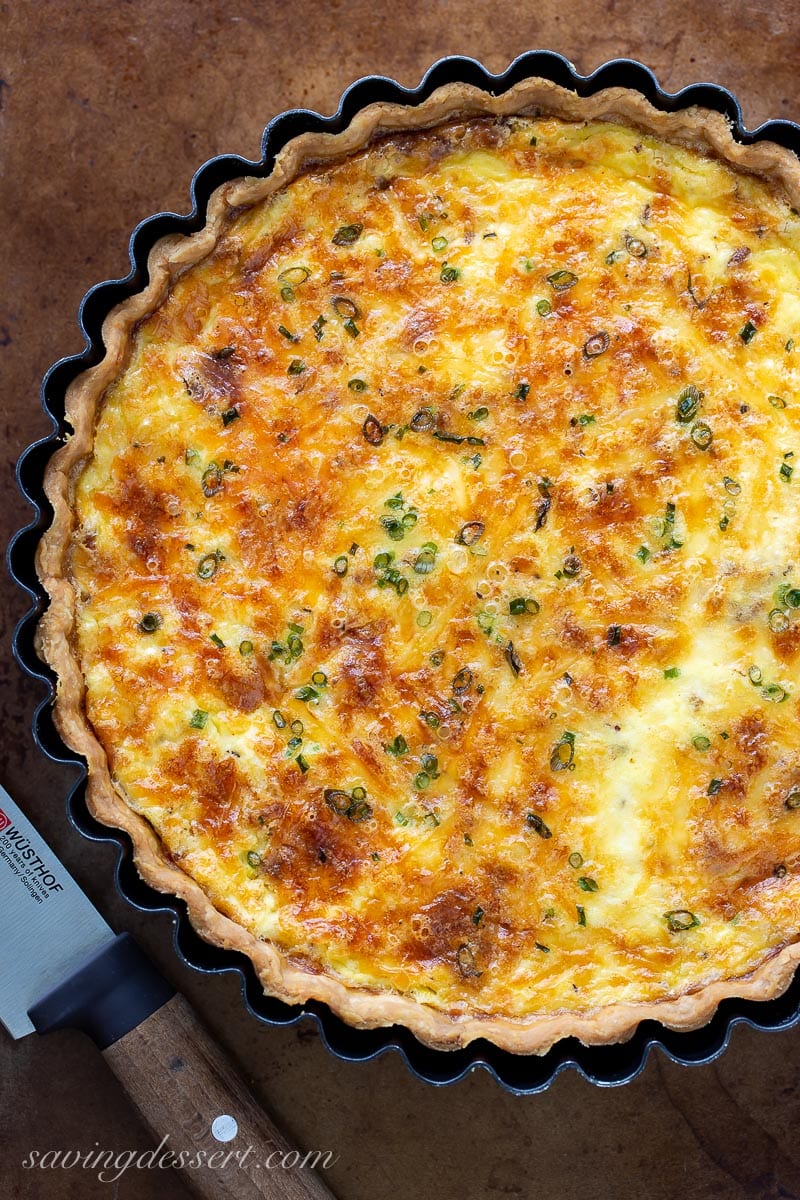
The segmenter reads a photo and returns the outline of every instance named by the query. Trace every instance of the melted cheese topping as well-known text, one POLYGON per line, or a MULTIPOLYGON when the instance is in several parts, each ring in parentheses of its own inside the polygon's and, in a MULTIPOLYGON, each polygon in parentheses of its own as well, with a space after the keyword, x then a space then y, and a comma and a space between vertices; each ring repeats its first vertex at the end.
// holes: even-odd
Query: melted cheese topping
POLYGON ((612 125, 489 119, 385 139, 358 156, 308 172, 262 204, 235 216, 211 257, 179 279, 161 308, 139 326, 129 362, 100 407, 93 454, 78 479, 71 568, 79 600, 76 642, 86 681, 86 709, 120 788, 218 908, 297 962, 356 986, 395 991, 444 1010, 520 1017, 671 997, 747 973, 798 934, 800 898, 800 755, 797 738, 800 564, 800 220, 766 184, 700 154, 612 125))

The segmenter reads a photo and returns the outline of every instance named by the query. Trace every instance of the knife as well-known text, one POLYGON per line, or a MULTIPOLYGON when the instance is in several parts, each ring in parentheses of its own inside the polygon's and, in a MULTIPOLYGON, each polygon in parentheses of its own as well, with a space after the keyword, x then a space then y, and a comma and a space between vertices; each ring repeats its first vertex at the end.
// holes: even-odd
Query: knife
POLYGON ((174 991, 128 934, 115 934, 5 790, 0 788, 0 1021, 14 1038, 69 1027, 81 1029, 91 1037, 159 1142, 163 1162, 183 1167, 182 1177, 197 1194, 209 1200, 334 1200, 333 1195, 306 1163, 314 1154, 303 1156, 292 1147, 248 1090, 240 1076, 199 1020, 186 999, 174 991))

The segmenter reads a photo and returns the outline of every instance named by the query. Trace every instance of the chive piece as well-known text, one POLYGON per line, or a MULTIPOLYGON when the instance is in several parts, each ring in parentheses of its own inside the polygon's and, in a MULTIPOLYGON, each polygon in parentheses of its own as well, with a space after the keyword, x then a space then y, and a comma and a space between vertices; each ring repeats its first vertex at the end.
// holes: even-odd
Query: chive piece
POLYGON ((486 419, 489 414, 489 407, 481 406, 468 413, 468 418, 472 420, 479 421, 486 419))
POLYGON ((406 740, 402 734, 397 734, 393 740, 384 747, 387 753, 395 757, 399 757, 407 753, 409 748, 406 740))
POLYGON ((784 481, 789 482, 792 477, 794 469, 788 462, 784 461, 780 467, 779 474, 784 481))
POLYGON ((479 904, 475 910, 472 918, 474 926, 479 926, 485 914, 483 909, 479 904))
POLYGON ((578 852, 572 852, 568 858, 568 863, 570 867, 577 870, 583 865, 584 861, 583 856, 578 852))
POLYGON ((355 393, 360 394, 367 390, 367 383, 362 379, 358 378, 354 378, 348 381, 348 389, 355 393))
POLYGON ((422 610, 417 614, 416 623, 420 628, 427 628, 432 623, 432 613, 426 610, 422 610))
POLYGON ((789 619, 785 613, 781 610, 776 608, 771 611, 768 616, 768 625, 771 631, 775 633, 784 633, 789 626, 789 619))
POLYGON ((642 545, 637 551, 635 557, 643 564, 647 562, 651 556, 651 552, 646 546, 642 545))
POLYGON ((796 786, 791 788, 786 797, 783 805, 789 810, 795 810, 800 808, 800 787, 796 786))
POLYGON ((700 922, 696 915, 688 910, 672 910, 663 914, 670 932, 682 932, 700 925, 700 922))
POLYGON ((800 608, 800 589, 796 588, 792 588, 787 591, 785 595, 785 601, 788 606, 793 609, 800 608))
POLYGON ((526 824, 535 831, 542 839, 547 840, 552 837, 552 832, 539 815, 533 812, 526 813, 526 824))
POLYGON ((161 627, 163 620, 160 614, 153 612, 149 612, 144 614, 138 624, 139 631, 146 634, 153 633, 161 627))
POLYGON ((419 714, 422 721, 431 728, 438 728, 440 724, 439 716, 435 712, 429 711, 423 711, 419 714))
POLYGON ((460 544, 467 546, 471 546, 477 543, 481 538, 485 531, 485 526, 483 522, 478 521, 474 521, 463 525, 456 536, 455 541, 460 544))
POLYGON ((622 260, 624 256, 624 252, 618 248, 608 253, 605 259, 605 263, 608 265, 612 265, 617 262, 622 260))
POLYGON ((369 414, 365 420, 362 427, 363 436, 368 443, 374 446, 378 446, 382 443, 384 435, 384 430, 381 424, 374 415, 369 414))
POLYGON ((787 402, 781 397, 777 395, 771 394, 767 397, 770 404, 777 409, 785 409, 787 406, 787 402))
POLYGON ((680 673, 680 669, 677 667, 672 667, 664 670, 663 674, 665 679, 674 679, 679 677, 680 673))
POLYGON ((438 253, 443 251, 448 246, 448 239, 443 236, 437 236, 432 239, 431 244, 433 250, 438 253))
POLYGON ((547 276, 547 281, 556 292, 566 291, 578 282, 578 276, 569 270, 561 269, 547 276))
POLYGON ((303 735, 304 729, 304 725, 301 719, 296 719, 291 722, 290 728, 291 732, 297 736, 303 735))
POLYGON ((201 730, 205 728, 209 714, 208 712, 200 709, 195 709, 189 721, 189 727, 201 730))
POLYGON ((449 284, 455 282, 461 277, 461 271, 459 268, 448 265, 446 261, 442 266, 440 274, 440 279, 442 283, 449 284))
POLYGON ((430 785, 430 777, 425 771, 419 771, 414 778, 414 785, 417 790, 424 790, 430 785))
POLYGON ((311 273, 306 266, 298 265, 284 269, 277 277, 279 282, 286 284, 293 288, 299 287, 310 277, 311 273))
POLYGON ((588 360, 598 357, 608 350, 610 343, 610 338, 608 333, 604 331, 599 331, 587 339, 583 347, 583 355, 588 360))
POLYGON ((279 710, 274 710, 272 716, 273 722, 278 729, 282 729, 286 727, 286 721, 283 715, 279 710))
POLYGON ((319 699, 319 695, 315 688, 309 685, 302 685, 295 693, 295 698, 300 701, 311 703, 316 701, 319 699))
POLYGON ((327 325, 327 318, 321 313, 312 324, 312 328, 317 342, 321 341, 323 337, 323 328, 326 323, 327 325))
POLYGON ((580 905, 576 905, 576 908, 578 916, 578 924, 582 926, 586 926, 587 924, 586 915, 584 907, 580 905))
POLYGON ((713 440, 713 434, 711 429, 705 422, 696 422, 692 427, 690 434, 691 439, 694 445, 699 449, 703 451, 707 450, 710 446, 713 440))
POLYGON ((312 673, 311 680, 312 684, 318 687, 326 686, 328 682, 326 674, 321 671, 316 671, 312 673))
POLYGON ((512 615, 535 615, 540 611, 540 607, 537 601, 532 598, 519 597, 510 600, 509 605, 509 613, 512 615))
POLYGON ((575 734, 565 730, 560 740, 553 748, 550 758, 550 766, 553 771, 560 771, 574 769, 574 752, 575 734))
POLYGON ((621 644, 622 627, 619 625, 613 625, 608 628, 607 635, 607 644, 610 648, 621 644))
POLYGON ((550 948, 544 944, 537 941, 534 944, 536 948, 540 951, 544 953, 550 953, 550 948))
POLYGON ((625 248, 632 257, 642 258, 646 257, 648 253, 648 249, 645 243, 641 240, 630 235, 626 235, 625 240, 625 248))
POLYGON ((571 423, 572 425, 578 424, 584 427, 597 423, 594 415, 584 413, 575 418, 572 418, 571 423))
POLYGON ((247 852, 246 859, 249 866, 255 870, 261 865, 261 855, 256 851, 251 850, 247 852))
POLYGON ((752 321, 748 320, 739 332, 739 337, 745 345, 749 344, 753 339, 757 332, 757 328, 752 321))
POLYGON ((473 677, 471 670, 466 667, 460 670, 453 679, 452 684, 452 690, 455 695, 462 695, 469 691, 472 685, 473 677))
POLYGON ((294 334, 281 324, 282 325, 278 325, 278 332, 289 341, 294 344, 300 341, 300 335, 294 334))
POLYGON ((349 565, 347 555, 339 555, 334 562, 333 567, 334 573, 341 577, 347 575, 349 565))
POLYGON ((197 574, 200 579, 207 580, 213 577, 217 571, 219 559, 219 555, 215 552, 204 556, 199 562, 197 568, 197 574))
POLYGON ((676 405, 676 418, 681 424, 686 424, 693 420, 697 413, 702 399, 702 394, 695 385, 690 384, 681 392, 676 405))
POLYGON ((709 750, 711 745, 710 739, 703 735, 697 735, 692 738, 692 744, 694 748, 700 752, 705 752, 709 750))
POLYGON ((306 370, 306 365, 303 359, 294 358, 290 363, 287 369, 287 374, 291 376, 298 376, 306 370))
POLYGON ((511 641, 509 641, 504 652, 504 656, 512 671, 515 677, 519 676, 523 669, 523 664, 511 641))
POLYGON ((529 145, 535 147, 537 144, 537 138, 535 135, 530 137, 529 145))
POLYGON ((210 638, 211 642, 218 648, 225 648, 225 642, 215 633, 211 633, 210 638))
POLYGON ((339 246, 350 245, 356 242, 363 232, 363 225, 358 223, 353 224, 340 227, 334 235, 332 239, 333 244, 339 246))
POLYGON ((723 780, 716 778, 710 780, 708 787, 707 794, 711 796, 718 794, 723 786, 723 780))
POLYGON ((243 640, 239 646, 239 652, 242 657, 247 657, 253 654, 254 650, 254 645, 252 641, 248 640, 243 640))
POLYGON ((235 421, 240 418, 240 414, 237 408, 234 406, 222 412, 221 416, 223 427, 227 427, 235 421))
POLYGON ((201 481, 201 487, 204 496, 210 497, 216 494, 222 489, 223 483, 223 473, 219 466, 213 461, 202 474, 201 481))
POLYGON ((780 684, 772 683, 764 686, 760 691, 763 697, 771 702, 777 703, 781 703, 787 699, 788 693, 780 684))
POLYGON ((552 306, 549 300, 542 298, 536 303, 536 310, 540 316, 545 317, 552 313, 552 306))
POLYGON ((564 559, 563 568, 563 574, 568 578, 575 578, 580 574, 581 568, 580 558, 574 554, 570 554, 564 559))
POLYGON ((361 312, 358 306, 352 299, 342 296, 334 296, 331 301, 331 305, 337 315, 344 320, 351 319, 355 320, 361 316, 361 312))
POLYGON ((301 753, 296 756, 295 760, 301 772, 304 774, 309 770, 309 764, 302 753, 301 753))

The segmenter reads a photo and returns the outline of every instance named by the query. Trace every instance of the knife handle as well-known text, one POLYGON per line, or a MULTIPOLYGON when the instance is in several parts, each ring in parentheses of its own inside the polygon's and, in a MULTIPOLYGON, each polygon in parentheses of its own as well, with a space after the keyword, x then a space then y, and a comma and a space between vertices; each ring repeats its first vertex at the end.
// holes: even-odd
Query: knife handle
POLYGON ((303 1155, 292 1147, 248 1091, 240 1076, 206 1031, 185 998, 177 994, 143 1022, 102 1052, 105 1060, 160 1142, 168 1135, 170 1149, 191 1151, 204 1165, 185 1167, 181 1176, 201 1196, 210 1200, 264 1200, 333 1200, 332 1194, 310 1167, 283 1168, 282 1163, 302 1163, 303 1155))
POLYGON ((303 1153, 293 1148, 250 1093, 243 1080, 198 1019, 188 1002, 171 988, 127 933, 113 939, 70 977, 30 1009, 30 1018, 39 1033, 66 1027, 82 1029, 94 1039, 109 1066, 159 1141, 153 1162, 178 1167, 186 1184, 206 1200, 335 1200, 309 1164, 324 1158, 324 1152, 303 1153))

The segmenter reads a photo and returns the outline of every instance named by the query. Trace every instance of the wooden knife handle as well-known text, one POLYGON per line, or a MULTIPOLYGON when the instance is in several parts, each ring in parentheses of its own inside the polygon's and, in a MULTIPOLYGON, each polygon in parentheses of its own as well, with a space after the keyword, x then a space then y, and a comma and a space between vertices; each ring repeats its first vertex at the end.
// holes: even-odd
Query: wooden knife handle
POLYGON ((176 994, 148 1018, 103 1050, 104 1058, 162 1146, 161 1154, 185 1152, 182 1179, 199 1195, 210 1200, 257 1200, 333 1200, 332 1194, 309 1165, 323 1154, 295 1151, 252 1096, 236 1070, 209 1035, 186 1000, 176 994))

